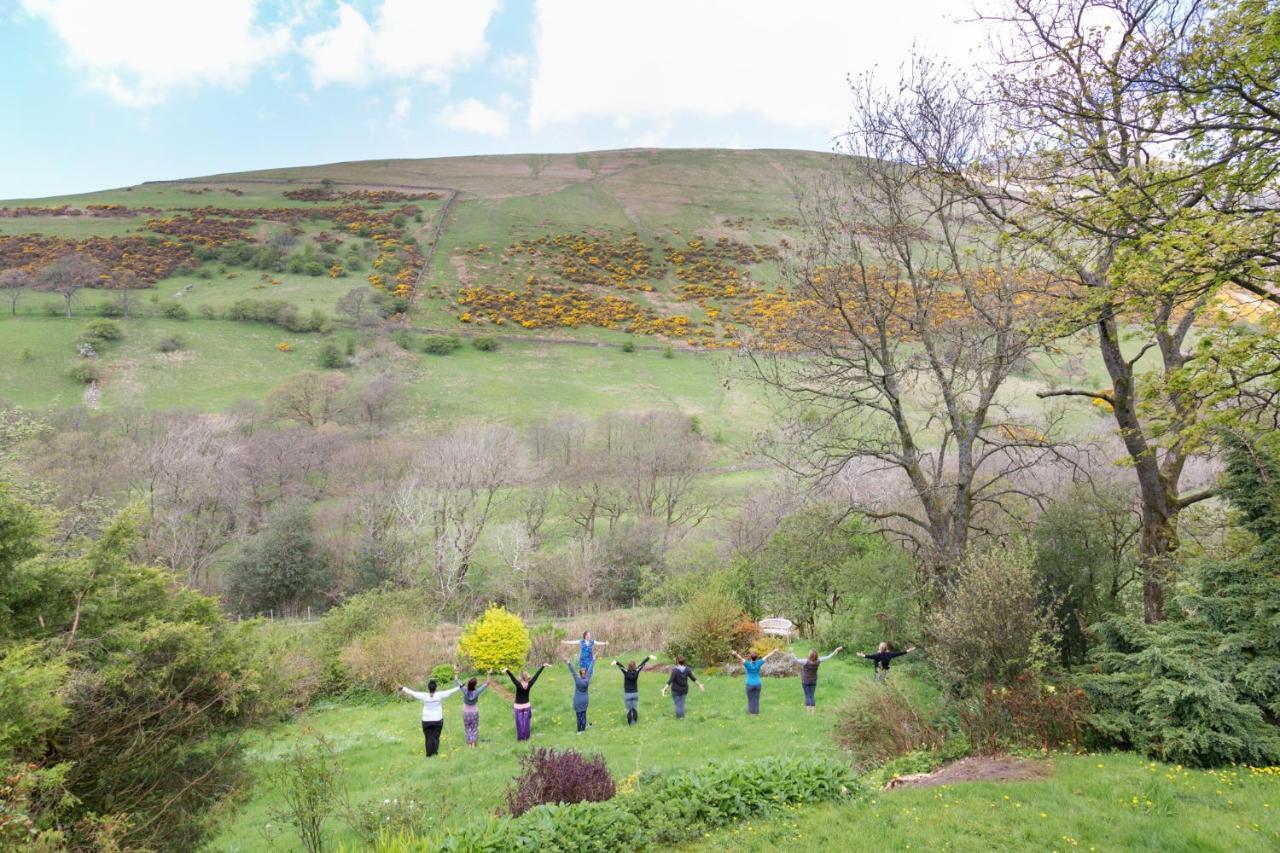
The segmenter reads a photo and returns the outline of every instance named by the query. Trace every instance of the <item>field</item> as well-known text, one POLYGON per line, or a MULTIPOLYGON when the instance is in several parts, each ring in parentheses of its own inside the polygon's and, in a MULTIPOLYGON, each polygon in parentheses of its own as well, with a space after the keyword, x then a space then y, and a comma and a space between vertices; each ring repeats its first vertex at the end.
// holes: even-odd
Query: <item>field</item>
MULTIPOLYGON (((794 810, 769 820, 748 821, 709 835, 693 850, 846 849, 855 837, 858 849, 1202 850, 1269 850, 1280 841, 1280 789, 1274 775, 1261 775, 1244 768, 1196 772, 1124 754, 1046 757, 1036 770, 1043 778, 1006 782, 966 782, 949 786, 899 789, 878 795, 869 803, 794 810)), ((707 692, 691 692, 687 719, 678 722, 659 690, 666 677, 659 673, 641 675, 641 715, 638 727, 626 727, 620 695, 621 676, 603 658, 593 684, 589 730, 577 736, 569 700, 573 688, 562 663, 545 671, 534 690, 533 746, 568 747, 604 755, 616 780, 651 771, 698 768, 702 764, 777 755, 837 753, 829 733, 836 705, 871 682, 870 667, 853 657, 842 656, 822 667, 817 715, 804 715, 796 679, 766 679, 759 718, 745 715, 741 677, 701 676, 707 692)), ((498 808, 522 750, 514 742, 510 705, 491 690, 481 700, 481 744, 473 751, 464 746, 458 698, 447 699, 441 753, 435 760, 423 759, 418 703, 407 699, 367 705, 319 705, 297 720, 254 736, 249 753, 264 778, 293 747, 323 735, 338 757, 353 806, 385 799, 416 799, 434 818, 431 829, 455 827, 498 808)), ((271 813, 282 805, 279 790, 261 781, 211 847, 223 851, 252 851, 269 842, 277 849, 297 849, 271 813)), ((894 676, 928 700, 932 693, 907 665, 894 676)), ((335 841, 354 846, 356 838, 339 819, 327 823, 335 841)))
MULTIPOLYGON (((616 779, 651 770, 695 768, 708 762, 804 752, 836 752, 829 734, 832 710, 842 697, 871 680, 870 666, 844 654, 821 668, 817 716, 805 715, 797 679, 766 679, 759 718, 746 716, 742 677, 700 676, 706 691, 691 690, 685 721, 675 721, 670 700, 658 694, 667 676, 658 672, 640 675, 640 722, 635 728, 626 726, 621 699, 621 676, 605 657, 599 660, 591 691, 590 729, 577 736, 570 698, 574 688, 562 661, 544 671, 533 691, 533 746, 567 747, 604 754, 616 779)), ((256 736, 249 752, 266 774, 294 746, 321 734, 331 743, 343 765, 353 802, 412 796, 440 814, 446 827, 494 811, 517 768, 517 758, 524 750, 515 743, 510 704, 490 690, 481 698, 480 744, 471 752, 463 740, 460 700, 455 696, 446 701, 444 733, 438 760, 424 760, 419 703, 406 699, 363 706, 319 705, 298 720, 256 736)), ((214 850, 249 851, 262 845, 270 811, 280 805, 279 793, 268 784, 259 784, 229 827, 213 842, 214 850)), ((354 838, 335 820, 332 829, 350 844, 354 838)), ((623 661, 644 656, 643 650, 620 652, 623 661)), ((910 667, 901 668, 900 676, 909 680, 910 667)))

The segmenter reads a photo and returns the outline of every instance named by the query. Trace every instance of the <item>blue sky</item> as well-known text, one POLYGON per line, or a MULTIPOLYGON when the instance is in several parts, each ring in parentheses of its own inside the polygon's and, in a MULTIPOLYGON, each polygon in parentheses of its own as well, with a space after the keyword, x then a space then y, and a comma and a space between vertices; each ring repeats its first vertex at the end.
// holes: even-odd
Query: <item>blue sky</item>
POLYGON ((974 25, 956 21, 970 8, 958 0, 785 0, 653 0, 623 4, 605 0, 71 0, 0 0, 0 198, 35 197, 226 171, 360 159, 583 150, 637 146, 787 147, 826 150, 848 119, 847 75, 893 73, 913 43, 961 62, 982 39, 974 25))

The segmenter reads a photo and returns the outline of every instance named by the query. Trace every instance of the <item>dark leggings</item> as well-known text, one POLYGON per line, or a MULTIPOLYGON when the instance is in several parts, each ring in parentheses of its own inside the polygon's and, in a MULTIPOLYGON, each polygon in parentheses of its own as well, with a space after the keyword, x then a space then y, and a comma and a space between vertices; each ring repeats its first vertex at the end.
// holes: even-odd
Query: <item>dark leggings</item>
POLYGON ((746 686, 747 706, 748 713, 754 715, 759 714, 759 706, 761 686, 746 686))
POLYGON ((425 743, 425 753, 427 757, 435 756, 438 752, 441 734, 443 726, 443 721, 422 721, 422 727, 425 743))
POLYGON ((577 725, 577 731, 580 732, 584 731, 587 727, 587 709, 575 710, 577 725))
POLYGON ((804 695, 804 705, 810 707, 816 707, 816 682, 812 683, 802 683, 802 687, 804 695))

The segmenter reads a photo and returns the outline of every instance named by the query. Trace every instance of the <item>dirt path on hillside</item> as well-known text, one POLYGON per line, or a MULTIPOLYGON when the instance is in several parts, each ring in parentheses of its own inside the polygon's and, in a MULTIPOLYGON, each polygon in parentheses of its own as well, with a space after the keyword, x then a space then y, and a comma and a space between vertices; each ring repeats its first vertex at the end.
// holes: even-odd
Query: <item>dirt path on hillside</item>
POLYGON ((896 778, 886 784, 884 790, 911 787, 931 787, 966 782, 992 782, 1025 781, 1046 778, 1051 775, 1052 767, 1046 761, 1036 761, 1008 756, 976 756, 955 761, 929 773, 913 774, 896 778))

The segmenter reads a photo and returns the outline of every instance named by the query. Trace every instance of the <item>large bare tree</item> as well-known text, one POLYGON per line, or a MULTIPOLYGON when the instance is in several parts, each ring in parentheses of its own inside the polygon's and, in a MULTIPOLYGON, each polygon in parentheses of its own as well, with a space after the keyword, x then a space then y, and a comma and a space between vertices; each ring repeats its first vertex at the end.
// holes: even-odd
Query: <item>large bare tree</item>
MULTIPOLYGON (((791 299, 763 312, 749 353, 756 372, 785 400, 784 432, 768 450, 796 473, 826 483, 852 468, 907 481, 912 500, 898 507, 856 498, 852 509, 885 524, 917 546, 936 592, 944 595, 950 573, 963 558, 973 535, 989 529, 989 516, 1036 497, 1011 476, 1054 457, 1049 425, 1028 407, 1019 407, 1005 385, 1016 371, 1029 369, 1036 311, 1046 299, 1046 281, 1029 273, 976 215, 964 194, 931 174, 931 158, 968 159, 978 148, 983 130, 974 112, 962 101, 884 96, 869 84, 855 86, 855 115, 837 167, 814 185, 800 203, 805 237, 785 267, 791 299)), ((921 59, 909 72, 930 93, 947 71, 921 59)))
POLYGON ((473 555, 501 492, 522 480, 523 450, 514 432, 503 426, 467 427, 427 442, 417 460, 416 472, 402 484, 396 495, 395 510, 407 555, 414 564, 428 570, 432 585, 446 602, 457 597, 472 566, 473 555))

